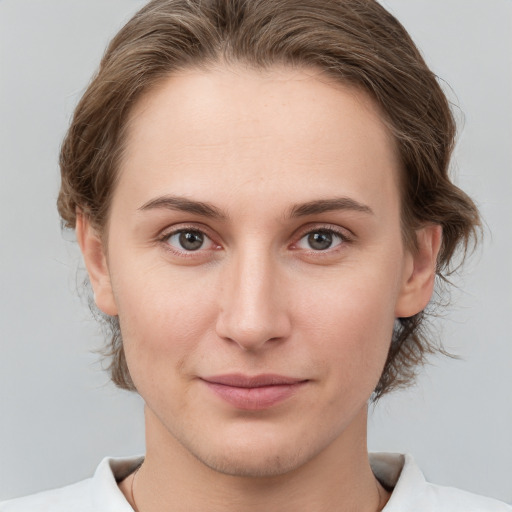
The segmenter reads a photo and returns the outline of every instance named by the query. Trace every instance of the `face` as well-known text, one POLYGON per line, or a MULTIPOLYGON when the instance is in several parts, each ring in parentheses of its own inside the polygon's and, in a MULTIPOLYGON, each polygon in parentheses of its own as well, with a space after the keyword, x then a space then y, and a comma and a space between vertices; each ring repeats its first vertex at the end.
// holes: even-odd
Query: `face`
POLYGON ((396 317, 416 314, 431 297, 432 237, 427 230, 417 255, 406 250, 402 241, 398 181, 399 165, 394 144, 372 100, 357 90, 322 81, 314 70, 275 69, 264 72, 234 68, 205 71, 190 70, 168 78, 139 101, 131 114, 126 145, 109 217, 107 250, 103 249, 85 220, 78 231, 99 308, 119 317, 130 374, 146 404, 151 423, 209 467, 230 474, 258 475, 283 473, 301 466, 332 447, 357 424, 357 435, 363 436, 361 417, 384 366, 396 317))

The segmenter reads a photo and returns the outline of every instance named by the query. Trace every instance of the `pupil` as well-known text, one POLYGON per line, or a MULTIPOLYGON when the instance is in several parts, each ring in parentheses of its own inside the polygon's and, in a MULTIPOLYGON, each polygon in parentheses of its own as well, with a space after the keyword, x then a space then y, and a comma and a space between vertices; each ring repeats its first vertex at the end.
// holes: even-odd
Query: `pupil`
POLYGON ((184 232, 180 233, 179 240, 180 244, 184 249, 192 251, 199 249, 203 244, 204 239, 202 234, 198 232, 193 232, 187 231, 189 232, 184 232))
POLYGON ((316 250, 324 250, 329 248, 332 244, 332 234, 325 232, 317 232, 315 233, 311 233, 308 237, 308 242, 311 247, 316 250))

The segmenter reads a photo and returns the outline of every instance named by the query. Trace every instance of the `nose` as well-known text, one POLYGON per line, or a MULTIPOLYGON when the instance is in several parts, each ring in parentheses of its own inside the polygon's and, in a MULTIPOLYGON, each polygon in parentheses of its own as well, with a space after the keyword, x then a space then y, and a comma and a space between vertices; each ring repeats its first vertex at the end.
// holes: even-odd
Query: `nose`
POLYGON ((239 347, 246 351, 256 351, 261 349, 268 343, 283 340, 289 336, 291 328, 291 324, 286 305, 287 301, 286 290, 279 278, 279 271, 278 264, 272 261, 272 257, 269 252, 259 252, 255 249, 245 251, 237 256, 232 257, 222 273, 222 281, 219 312, 216 327, 218 336, 225 340, 236 343, 239 347))

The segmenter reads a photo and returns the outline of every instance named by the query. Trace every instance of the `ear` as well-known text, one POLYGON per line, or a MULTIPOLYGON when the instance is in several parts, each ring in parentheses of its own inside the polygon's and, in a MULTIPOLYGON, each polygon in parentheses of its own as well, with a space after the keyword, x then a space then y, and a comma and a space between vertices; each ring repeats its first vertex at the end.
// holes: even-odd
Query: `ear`
POLYGON ((82 213, 78 213, 75 227, 76 237, 82 253, 94 294, 94 299, 97 306, 101 311, 108 315, 113 316, 117 315, 117 307, 114 299, 108 265, 101 237, 91 225, 89 219, 82 213))
POLYGON ((437 261, 437 257, 440 249, 442 237, 442 229, 440 225, 428 225, 416 231, 417 245, 417 249, 407 252, 402 285, 395 309, 395 318, 404 318, 412 316, 423 310, 429 302, 433 293, 436 273, 437 261))

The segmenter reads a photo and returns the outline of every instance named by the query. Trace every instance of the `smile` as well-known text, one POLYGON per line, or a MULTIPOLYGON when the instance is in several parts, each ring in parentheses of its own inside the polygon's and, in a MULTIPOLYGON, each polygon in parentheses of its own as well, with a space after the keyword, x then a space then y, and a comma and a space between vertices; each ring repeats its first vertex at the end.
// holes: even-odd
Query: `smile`
POLYGON ((209 389, 226 402, 239 409, 256 411, 269 408, 282 402, 296 393, 301 387, 309 381, 306 380, 271 374, 252 376, 246 376, 239 374, 233 374, 210 377, 202 379, 209 389))

